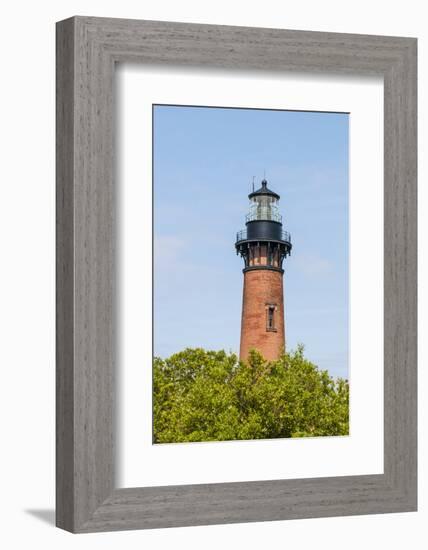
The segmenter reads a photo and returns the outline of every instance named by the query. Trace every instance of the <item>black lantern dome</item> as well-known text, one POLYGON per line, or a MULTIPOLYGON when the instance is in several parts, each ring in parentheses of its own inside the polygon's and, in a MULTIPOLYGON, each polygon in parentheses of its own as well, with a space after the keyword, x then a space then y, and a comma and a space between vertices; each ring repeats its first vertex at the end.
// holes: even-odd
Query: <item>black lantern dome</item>
POLYGON ((262 187, 257 190, 252 192, 248 196, 250 200, 253 198, 262 196, 266 196, 274 198, 279 201, 280 197, 277 193, 276 193, 268 188, 267 185, 267 180, 263 179, 261 183, 262 187))

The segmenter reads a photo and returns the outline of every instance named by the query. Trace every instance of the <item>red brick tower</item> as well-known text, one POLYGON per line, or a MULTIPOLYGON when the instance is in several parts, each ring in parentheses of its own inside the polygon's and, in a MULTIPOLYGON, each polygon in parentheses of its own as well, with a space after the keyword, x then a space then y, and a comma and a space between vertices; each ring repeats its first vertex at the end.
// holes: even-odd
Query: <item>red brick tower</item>
POLYGON ((264 178, 261 188, 249 194, 250 211, 246 218, 246 228, 238 233, 235 246, 237 253, 241 255, 245 263, 244 272, 243 298, 241 328, 240 359, 246 360, 251 349, 257 349, 268 360, 276 360, 285 348, 285 333, 283 287, 283 261, 290 253, 292 248, 290 234, 282 229, 282 218, 278 210, 279 195, 268 188, 264 178))

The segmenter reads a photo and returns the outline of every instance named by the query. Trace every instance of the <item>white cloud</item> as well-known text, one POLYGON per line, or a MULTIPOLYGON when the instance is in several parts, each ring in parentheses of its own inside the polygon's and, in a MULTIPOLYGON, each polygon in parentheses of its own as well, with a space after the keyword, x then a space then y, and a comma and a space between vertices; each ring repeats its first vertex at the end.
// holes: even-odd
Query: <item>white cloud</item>
POLYGON ((185 250, 185 243, 183 239, 176 236, 171 235, 169 236, 155 236, 154 241, 154 259, 155 267, 161 269, 165 267, 176 267, 180 262, 180 260, 185 250))
POLYGON ((327 259, 317 255, 313 254, 301 254, 293 259, 294 265, 295 268, 304 275, 310 278, 318 277, 328 275, 332 273, 333 269, 333 265, 331 261, 327 259))

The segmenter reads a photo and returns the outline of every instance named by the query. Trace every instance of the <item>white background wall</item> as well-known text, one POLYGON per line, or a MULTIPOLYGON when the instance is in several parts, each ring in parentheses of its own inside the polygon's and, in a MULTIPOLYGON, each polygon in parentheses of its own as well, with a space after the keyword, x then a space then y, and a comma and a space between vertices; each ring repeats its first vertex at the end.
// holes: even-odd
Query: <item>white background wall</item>
MULTIPOLYGON (((256 2, 221 0, 206 2, 195 0, 133 2, 129 0, 71 0, 66 3, 50 0, 35 2, 15 0, 3 5, 1 13, 1 83, 0 120, 1 152, 0 237, 1 241, 0 294, 0 360, 2 376, 0 403, 1 432, 0 540, 4 548, 32 547, 48 549, 59 548, 193 548, 247 548, 274 547, 348 549, 385 547, 390 549, 425 548, 427 544, 428 490, 426 470, 420 467, 419 513, 173 529, 74 536, 53 528, 54 485, 54 92, 54 22, 72 15, 89 15, 331 31, 414 36, 419 37, 419 105, 420 257, 420 282, 428 277, 424 235, 428 227, 422 216, 427 208, 427 104, 427 57, 428 29, 424 16, 424 2, 411 0, 406 2, 353 0, 297 1, 290 2, 265 0, 256 2)), ((427 352, 426 339, 421 338, 419 390, 420 398, 420 466, 428 459, 426 429, 428 406, 423 398, 427 385, 427 352)), ((420 284, 420 335, 427 332, 427 316, 423 307, 427 302, 426 286, 420 284)))

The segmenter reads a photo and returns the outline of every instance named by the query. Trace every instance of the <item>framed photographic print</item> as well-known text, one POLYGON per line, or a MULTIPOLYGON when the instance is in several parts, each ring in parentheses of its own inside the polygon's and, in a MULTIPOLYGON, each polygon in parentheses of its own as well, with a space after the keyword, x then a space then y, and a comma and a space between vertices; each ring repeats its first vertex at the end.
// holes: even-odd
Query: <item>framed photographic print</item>
POLYGON ((416 510, 416 39, 142 21, 74 17, 57 24, 57 526, 75 532, 84 532, 406 511, 416 510))

